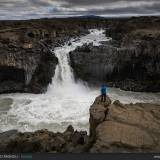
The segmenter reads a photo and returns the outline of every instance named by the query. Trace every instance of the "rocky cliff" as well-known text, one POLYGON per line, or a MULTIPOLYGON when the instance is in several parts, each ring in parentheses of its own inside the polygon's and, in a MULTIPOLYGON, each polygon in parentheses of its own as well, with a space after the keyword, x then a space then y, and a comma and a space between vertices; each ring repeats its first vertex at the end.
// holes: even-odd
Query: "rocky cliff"
POLYGON ((76 79, 81 79, 87 82, 92 85, 99 85, 105 82, 108 86, 120 88, 124 90, 138 91, 155 92, 160 92, 160 66, 159 62, 160 60, 159 47, 159 43, 154 41, 150 42, 141 42, 137 46, 133 46, 128 48, 124 47, 122 48, 117 48, 111 45, 106 43, 101 46, 95 47, 91 44, 87 46, 85 44, 83 47, 79 48, 74 51, 70 53, 71 65, 73 69, 76 79))
POLYGON ((8 131, 0 134, 0 152, 15 153, 41 152, 60 153, 80 153, 84 152, 97 153, 149 153, 147 152, 156 153, 160 153, 160 115, 159 117, 160 109, 160 105, 138 103, 136 104, 121 104, 118 100, 112 103, 108 96, 106 102, 101 102, 98 96, 95 101, 90 108, 90 134, 88 137, 87 132, 83 131, 74 131, 73 127, 70 125, 64 133, 54 133, 47 130, 42 130, 31 133, 20 133, 17 131, 8 131))
POLYGON ((93 145, 90 150, 90 152, 95 153, 139 153, 137 152, 146 153, 158 153, 160 150, 160 137, 159 133, 160 129, 160 119, 159 115, 160 111, 160 105, 146 104, 139 103, 135 104, 125 104, 127 105, 122 104, 118 101, 116 101, 111 104, 109 98, 108 98, 106 103, 100 103, 100 96, 95 101, 90 110, 90 121, 91 137, 93 141, 93 145))
POLYGON ((110 86, 117 87, 126 90, 137 91, 156 92, 160 91, 160 53, 160 45, 159 47, 160 39, 160 31, 159 33, 160 26, 160 22, 159 18, 149 18, 135 18, 120 20, 114 20, 108 22, 108 27, 106 31, 106 36, 112 37, 112 41, 105 43, 98 47, 94 47, 91 43, 89 46, 85 45, 70 53, 71 65, 74 71, 75 75, 77 79, 81 79, 86 81, 90 84, 100 84, 105 83, 110 86))
POLYGON ((0 30, 0 86, 0 93, 19 92, 25 92, 40 93, 45 91, 47 86, 51 81, 54 74, 55 68, 58 62, 57 58, 52 53, 47 46, 45 46, 41 39, 37 40, 31 32, 30 29, 20 28, 17 30, 12 29, 10 30, 0 30))

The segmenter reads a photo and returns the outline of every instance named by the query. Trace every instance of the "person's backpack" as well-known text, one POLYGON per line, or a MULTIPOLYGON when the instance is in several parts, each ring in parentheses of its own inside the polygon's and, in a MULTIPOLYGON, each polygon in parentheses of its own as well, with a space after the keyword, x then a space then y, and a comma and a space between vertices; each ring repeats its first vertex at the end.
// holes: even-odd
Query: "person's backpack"
POLYGON ((106 86, 102 86, 101 88, 101 92, 102 94, 106 94, 107 88, 106 86))

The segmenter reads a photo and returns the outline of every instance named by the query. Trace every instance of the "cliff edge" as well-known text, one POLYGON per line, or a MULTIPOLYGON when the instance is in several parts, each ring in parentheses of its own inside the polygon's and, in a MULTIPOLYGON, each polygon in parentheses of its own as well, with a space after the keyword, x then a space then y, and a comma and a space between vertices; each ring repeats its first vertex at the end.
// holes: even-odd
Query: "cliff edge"
POLYGON ((100 103, 100 96, 95 101, 90 110, 90 123, 91 137, 93 141, 93 145, 89 152, 96 153, 136 153, 141 152, 141 153, 145 152, 145 153, 149 152, 154 153, 154 152, 158 153, 160 150, 160 115, 159 117, 160 109, 160 105, 148 104, 139 103, 135 104, 123 104, 118 101, 116 101, 110 104, 110 99, 108 98, 106 103, 100 103))

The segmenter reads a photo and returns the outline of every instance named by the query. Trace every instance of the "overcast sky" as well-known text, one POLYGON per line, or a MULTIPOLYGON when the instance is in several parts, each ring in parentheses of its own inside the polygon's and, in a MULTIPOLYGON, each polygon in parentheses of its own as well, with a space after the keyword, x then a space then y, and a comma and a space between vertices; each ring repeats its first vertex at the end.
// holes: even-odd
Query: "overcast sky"
POLYGON ((89 15, 110 16, 127 16, 148 15, 160 15, 160 0, 0 0, 0 19, 31 19, 35 18, 52 17, 77 16, 82 15, 89 15))

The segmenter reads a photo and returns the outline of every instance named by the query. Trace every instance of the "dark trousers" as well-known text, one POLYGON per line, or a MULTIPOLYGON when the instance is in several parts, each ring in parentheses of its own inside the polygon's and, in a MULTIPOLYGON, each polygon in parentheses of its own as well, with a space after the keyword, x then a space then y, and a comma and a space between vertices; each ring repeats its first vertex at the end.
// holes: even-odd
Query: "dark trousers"
POLYGON ((101 97, 101 102, 105 102, 106 100, 106 94, 102 94, 101 97))

